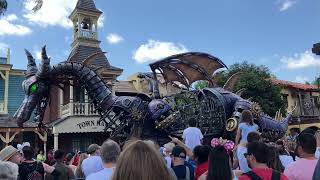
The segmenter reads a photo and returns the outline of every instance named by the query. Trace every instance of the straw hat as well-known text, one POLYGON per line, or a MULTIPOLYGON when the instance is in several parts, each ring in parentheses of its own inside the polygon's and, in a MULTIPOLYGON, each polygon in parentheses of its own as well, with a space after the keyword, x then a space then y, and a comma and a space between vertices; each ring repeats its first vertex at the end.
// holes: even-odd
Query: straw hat
POLYGON ((10 146, 5 147, 5 148, 0 151, 0 161, 8 161, 11 157, 17 153, 18 153, 18 149, 17 149, 10 145, 10 146))

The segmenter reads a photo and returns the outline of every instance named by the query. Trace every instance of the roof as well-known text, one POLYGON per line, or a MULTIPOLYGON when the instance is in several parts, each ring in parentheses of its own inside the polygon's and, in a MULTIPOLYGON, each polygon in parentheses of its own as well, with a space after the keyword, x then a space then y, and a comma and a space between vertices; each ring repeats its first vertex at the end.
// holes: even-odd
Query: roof
POLYGON ((76 8, 80 9, 93 11, 96 12, 103 13, 97 9, 93 0, 78 0, 77 5, 76 3, 76 8))
POLYGON ((116 81, 113 86, 114 90, 117 92, 137 92, 137 91, 134 86, 132 82, 130 81, 116 81))
MULTIPOLYGON (((13 119, 11 119, 13 118, 7 115, 1 115, 0 118, 0 127, 3 128, 19 128, 17 124, 17 121, 13 119)), ((28 121, 23 124, 24 129, 25 128, 36 128, 38 127, 38 123, 32 121, 28 121)))
POLYGON ((273 79, 271 81, 276 84, 284 85, 289 87, 305 90, 315 90, 319 89, 318 86, 309 84, 305 84, 293 82, 283 80, 273 79))
POLYGON ((67 61, 82 63, 85 59, 94 54, 97 53, 101 52, 101 54, 97 56, 93 62, 88 65, 93 65, 97 67, 106 67, 110 69, 114 69, 116 70, 121 69, 110 65, 107 58, 102 52, 101 48, 99 47, 93 47, 81 45, 80 45, 73 49, 69 56, 67 61))

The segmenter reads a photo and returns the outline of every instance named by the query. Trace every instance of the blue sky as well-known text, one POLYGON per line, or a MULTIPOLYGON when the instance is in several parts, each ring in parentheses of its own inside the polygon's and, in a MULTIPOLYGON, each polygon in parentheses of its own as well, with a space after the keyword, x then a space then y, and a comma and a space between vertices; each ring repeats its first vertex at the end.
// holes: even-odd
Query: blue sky
MULTIPOLYGON (((95 0, 96 6, 104 12, 99 24, 99 37, 102 49, 107 52, 107 56, 111 64, 124 69, 123 75, 118 79, 125 80, 130 74, 149 70, 148 63, 175 53, 190 51, 199 51, 209 53, 219 58, 228 65, 246 60, 251 63, 267 65, 277 78, 297 82, 312 81, 315 77, 320 75, 320 58, 311 53, 312 45, 320 41, 320 1, 314 0, 270 0, 266 1, 248 0, 226 0, 222 1, 212 0, 190 1, 180 0, 163 0, 159 1, 151 0, 128 1, 118 0, 95 0)), ((65 60, 69 54, 73 31, 67 18, 78 0, 45 0, 42 9, 35 14, 30 12, 32 5, 32 0, 9 0, 8 11, 0 18, 0 55, 4 56, 5 47, 10 47, 12 51, 12 58, 11 62, 15 68, 26 69, 26 60, 23 49, 27 48, 37 56, 42 45, 46 44, 49 54, 52 58, 52 64, 65 60)))

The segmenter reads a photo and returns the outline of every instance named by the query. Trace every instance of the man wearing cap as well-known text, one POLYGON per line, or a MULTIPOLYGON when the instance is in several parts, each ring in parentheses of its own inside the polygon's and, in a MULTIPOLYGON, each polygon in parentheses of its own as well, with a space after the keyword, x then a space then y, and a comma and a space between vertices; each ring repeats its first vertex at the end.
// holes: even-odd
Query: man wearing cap
POLYGON ((194 178, 194 168, 190 165, 186 163, 186 150, 182 147, 178 145, 172 149, 171 157, 172 156, 173 167, 172 168, 178 180, 193 180, 194 178))
POLYGON ((5 148, 0 151, 0 161, 9 161, 16 164, 21 164, 21 163, 23 160, 23 158, 19 152, 18 149, 17 149, 10 145, 10 146, 5 147, 5 148))
POLYGON ((85 176, 87 177, 91 174, 99 171, 103 169, 104 169, 102 160, 100 156, 100 146, 96 144, 92 144, 88 147, 87 152, 87 153, 89 156, 88 158, 84 160, 81 166, 82 170, 83 171, 85 176))

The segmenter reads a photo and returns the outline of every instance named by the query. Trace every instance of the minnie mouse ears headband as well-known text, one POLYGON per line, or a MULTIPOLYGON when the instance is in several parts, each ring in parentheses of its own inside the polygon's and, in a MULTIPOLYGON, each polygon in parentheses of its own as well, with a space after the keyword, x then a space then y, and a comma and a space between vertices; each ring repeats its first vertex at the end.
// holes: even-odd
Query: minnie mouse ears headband
POLYGON ((221 139, 215 138, 214 137, 211 141, 211 146, 214 147, 219 145, 224 147, 227 151, 232 151, 234 149, 235 145, 235 143, 233 141, 220 138, 221 139))

